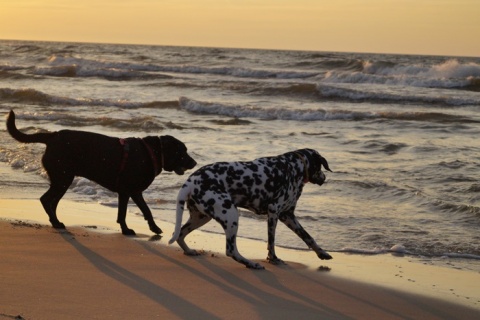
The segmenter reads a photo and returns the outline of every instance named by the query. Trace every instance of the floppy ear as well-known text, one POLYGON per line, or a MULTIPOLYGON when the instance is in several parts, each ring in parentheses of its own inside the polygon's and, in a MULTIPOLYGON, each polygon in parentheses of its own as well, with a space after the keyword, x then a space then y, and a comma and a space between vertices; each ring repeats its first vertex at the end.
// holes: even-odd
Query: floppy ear
POLYGON ((321 156, 320 157, 320 161, 322 165, 323 165, 325 169, 331 172, 333 172, 329 167, 327 160, 321 156))

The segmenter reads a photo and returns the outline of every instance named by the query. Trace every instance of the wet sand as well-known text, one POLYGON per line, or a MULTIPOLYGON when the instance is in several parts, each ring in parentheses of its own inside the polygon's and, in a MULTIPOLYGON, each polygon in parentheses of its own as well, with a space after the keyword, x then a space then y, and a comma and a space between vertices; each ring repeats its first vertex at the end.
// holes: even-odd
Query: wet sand
POLYGON ((223 254, 224 240, 222 235, 200 232, 195 232, 187 239, 192 248, 204 250, 204 254, 198 257, 186 257, 177 245, 167 245, 174 226, 158 220, 165 237, 152 237, 144 220, 130 213, 127 218, 130 227, 137 231, 137 237, 124 237, 115 222, 116 208, 61 200, 58 211, 60 220, 68 226, 66 231, 52 229, 38 200, 22 199, 0 199, 0 275, 2 284, 0 290, 0 319, 12 319, 18 316, 24 319, 144 318, 178 319, 290 319, 298 317, 302 319, 471 319, 480 317, 480 274, 473 272, 439 267, 410 262, 407 257, 381 256, 356 256, 334 253, 334 259, 326 262, 318 260, 313 252, 279 248, 277 254, 289 264, 276 267, 265 262, 266 244, 240 238, 239 249, 243 255, 265 265, 267 270, 259 271, 248 269, 223 254))

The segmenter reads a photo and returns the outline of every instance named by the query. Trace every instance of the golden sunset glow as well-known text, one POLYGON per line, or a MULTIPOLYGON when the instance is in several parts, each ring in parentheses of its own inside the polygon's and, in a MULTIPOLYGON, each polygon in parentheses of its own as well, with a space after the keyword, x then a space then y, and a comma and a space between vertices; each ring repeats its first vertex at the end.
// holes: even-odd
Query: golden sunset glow
POLYGON ((425 54, 480 56, 480 43, 478 39, 480 31, 480 1, 474 0, 285 0, 87 0, 80 1, 63 0, 0 0, 0 39, 147 44, 171 45, 283 49, 304 50, 425 54))

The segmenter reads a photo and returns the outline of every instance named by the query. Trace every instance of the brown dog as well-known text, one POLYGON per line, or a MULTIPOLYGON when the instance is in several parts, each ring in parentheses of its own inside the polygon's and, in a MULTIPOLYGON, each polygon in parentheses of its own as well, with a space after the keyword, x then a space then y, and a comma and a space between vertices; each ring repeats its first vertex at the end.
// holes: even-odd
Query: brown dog
POLYGON ((75 176, 85 177, 118 194, 118 214, 117 221, 120 225, 124 235, 135 235, 134 230, 128 228, 126 222, 126 214, 128 201, 131 197, 143 214, 152 232, 159 234, 163 232, 155 223, 150 210, 143 197, 142 193, 162 170, 173 171, 181 176, 188 169, 192 169, 197 163, 188 155, 186 145, 172 136, 150 136, 143 138, 132 138, 122 139, 89 132, 67 130, 45 133, 25 134, 16 129, 14 112, 10 111, 7 121, 7 130, 14 139, 24 143, 46 143, 46 149, 42 159, 42 163, 50 179, 50 188, 40 199, 53 227, 62 229, 66 226, 57 219, 56 210, 58 203, 72 183, 75 176))

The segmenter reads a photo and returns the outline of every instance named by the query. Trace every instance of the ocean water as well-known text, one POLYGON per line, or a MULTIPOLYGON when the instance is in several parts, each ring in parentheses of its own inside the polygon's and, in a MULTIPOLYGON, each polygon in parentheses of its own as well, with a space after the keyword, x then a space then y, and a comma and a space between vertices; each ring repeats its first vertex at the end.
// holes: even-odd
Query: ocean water
MULTIPOLYGON (((297 207, 297 216, 305 228, 323 248, 333 253, 405 255, 415 260, 480 272, 480 58, 238 49, 11 41, 0 41, 0 115, 4 118, 11 108, 17 113, 17 126, 28 132, 66 129, 87 130, 120 137, 170 134, 185 142, 199 166, 217 161, 251 160, 263 156, 271 156, 306 147, 318 150, 328 161, 333 173, 327 172, 327 182, 322 186, 307 185, 297 207)), ((45 146, 19 144, 10 137, 2 125, 0 129, 0 161, 11 168, 0 176, 0 192, 5 195, 17 190, 29 195, 40 196, 49 186, 40 161, 45 146)), ((163 172, 144 194, 161 227, 161 220, 174 222, 176 193, 187 177, 163 172)), ((77 178, 65 197, 78 201, 98 202, 116 208, 116 195, 85 179, 77 178)), ((238 236, 267 241, 267 228, 265 219, 242 209, 238 236)), ((277 230, 277 245, 304 250, 304 243, 280 223, 277 230)), ((218 224, 211 222, 202 229, 212 232, 223 232, 218 224)), ((139 214, 139 210, 132 204, 128 214, 139 214)), ((39 219, 48 218, 39 212, 39 219)))

